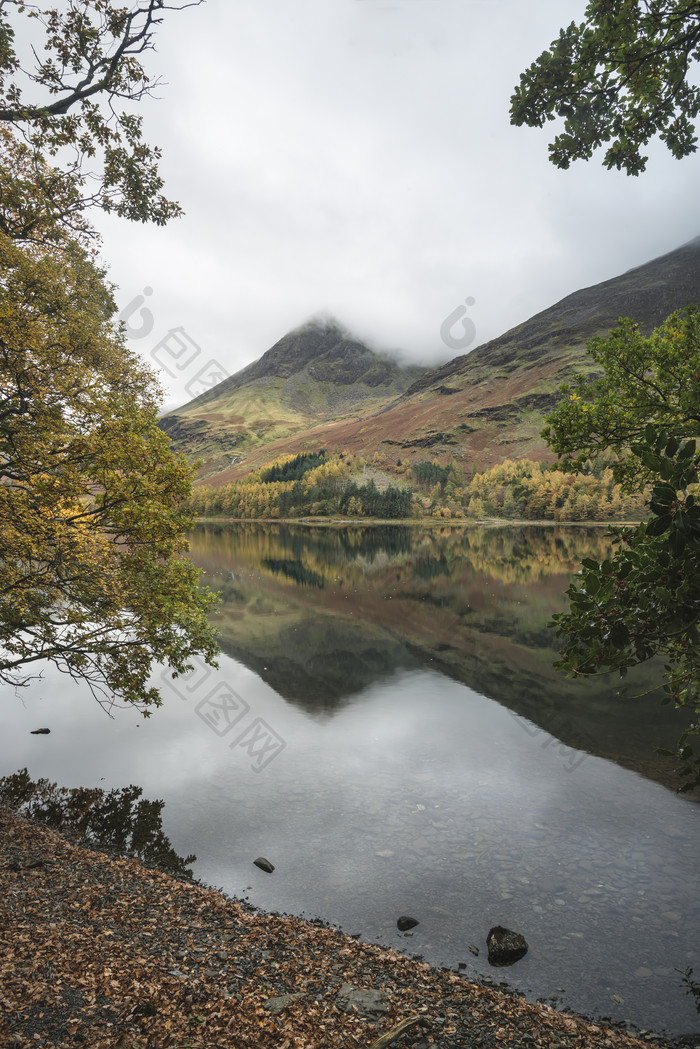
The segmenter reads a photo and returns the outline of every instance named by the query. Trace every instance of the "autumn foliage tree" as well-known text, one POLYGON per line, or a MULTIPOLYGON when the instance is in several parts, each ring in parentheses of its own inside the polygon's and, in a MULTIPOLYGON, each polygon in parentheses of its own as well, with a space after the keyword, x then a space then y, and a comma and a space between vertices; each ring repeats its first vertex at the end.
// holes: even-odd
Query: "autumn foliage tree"
MULTIPOLYGON (((570 612, 555 617, 556 630, 563 642, 559 667, 577 676, 615 669, 624 675, 628 668, 660 655, 665 660, 665 699, 700 713, 700 501, 698 483, 700 467, 700 310, 693 306, 674 314, 646 339, 630 321, 622 321, 607 339, 595 339, 588 351, 603 371, 592 383, 583 374, 562 388, 563 402, 549 417, 544 435, 563 463, 578 470, 605 448, 619 453, 612 470, 627 492, 650 489, 648 519, 634 528, 614 529, 619 546, 614 556, 601 563, 588 558, 568 590, 570 612)), ((700 784, 700 758, 690 739, 700 732, 697 722, 681 735, 678 752, 687 790, 700 784)))
POLYGON ((561 386, 562 402, 548 418, 543 435, 565 466, 579 471, 586 461, 612 449, 617 455, 612 468, 616 479, 628 490, 638 489, 654 479, 654 470, 643 462, 634 449, 651 421, 679 438, 696 437, 700 431, 700 309, 692 304, 685 310, 677 311, 646 338, 633 320, 622 319, 608 336, 595 338, 587 345, 588 355, 599 376, 592 381, 584 372, 575 376, 572 383, 561 386))
POLYGON ((184 459, 174 456, 157 424, 159 389, 151 373, 132 356, 114 322, 115 307, 100 272, 75 242, 50 251, 28 250, 0 234, 0 589, 0 678, 15 682, 25 680, 31 668, 49 659, 74 676, 88 680, 96 691, 137 703, 158 704, 158 692, 147 684, 153 660, 165 662, 181 673, 195 650, 213 660, 216 645, 205 615, 212 599, 197 587, 198 572, 184 554, 190 517, 184 509, 192 474, 184 459))
POLYGON ((147 0, 127 6, 103 0, 68 0, 60 6, 47 9, 23 0, 0 0, 0 122, 13 131, 14 138, 4 138, 3 191, 0 200, 0 227, 11 236, 40 241, 55 240, 62 229, 85 232, 84 210, 92 206, 132 220, 162 224, 182 213, 179 205, 163 196, 163 181, 157 170, 161 151, 143 140, 142 118, 134 107, 161 85, 160 78, 149 73, 145 59, 154 47, 154 34, 165 13, 199 5, 203 0, 171 5, 162 0, 147 0), (34 173, 27 184, 15 167, 18 163, 34 173), (42 37, 43 47, 28 47, 32 35, 42 37))
MULTIPOLYGON (((608 338, 593 340, 588 351, 603 373, 591 384, 584 374, 563 390, 564 399, 542 432, 565 466, 580 472, 589 458, 611 448, 618 455, 613 474, 628 493, 650 488, 649 518, 635 529, 617 533, 623 545, 614 558, 598 563, 589 558, 569 590, 570 612, 557 618, 556 625, 564 644, 560 667, 576 674, 614 668, 621 672, 658 654, 666 657, 665 699, 700 710, 699 560, 700 514, 695 495, 700 459, 695 442, 700 433, 700 313, 691 304, 685 312, 675 314, 647 340, 632 320, 624 320, 608 338)), ((695 74, 700 52, 700 7, 697 0, 589 0, 583 23, 571 23, 523 74, 511 100, 511 123, 536 127, 562 117, 563 129, 550 144, 550 160, 564 169, 575 159, 589 159, 598 147, 607 144, 603 165, 636 175, 645 170, 647 158, 641 151, 657 133, 677 160, 697 151, 696 119, 700 113, 700 91, 695 74)), ((689 788, 700 784, 700 755, 694 753, 689 737, 700 732, 700 722, 682 735, 678 749, 689 788)))
POLYGON ((173 452, 156 422, 161 391, 153 374, 129 349, 118 321, 112 291, 96 259, 96 237, 84 212, 93 205, 131 219, 161 223, 180 211, 161 195, 156 150, 142 142, 140 120, 129 107, 155 86, 139 59, 152 45, 152 31, 169 5, 157 0, 136 4, 131 10, 100 0, 70 0, 59 10, 0 0, 0 499, 0 680, 24 685, 48 660, 71 676, 85 680, 100 700, 120 699, 147 707, 161 703, 158 690, 149 683, 154 661, 184 674, 195 652, 213 664, 217 645, 206 616, 214 598, 199 586, 199 574, 186 555, 191 467, 173 452), (16 45, 16 27, 24 17, 44 31, 45 57, 25 43, 22 53, 35 56, 32 68, 22 66, 16 45))

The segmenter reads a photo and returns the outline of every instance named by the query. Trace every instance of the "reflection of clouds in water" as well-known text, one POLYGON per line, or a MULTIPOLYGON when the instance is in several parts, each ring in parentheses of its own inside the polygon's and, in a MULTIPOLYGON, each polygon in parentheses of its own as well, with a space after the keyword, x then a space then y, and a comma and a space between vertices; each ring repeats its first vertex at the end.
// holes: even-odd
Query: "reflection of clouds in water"
MULTIPOLYGON (((194 712, 199 692, 185 703, 174 694, 145 722, 135 710, 123 710, 110 721, 85 691, 50 671, 36 699, 3 697, 4 738, 13 745, 2 757, 4 774, 26 765, 34 779, 42 775, 68 785, 142 785, 145 797, 165 799, 163 826, 177 851, 197 853, 196 875, 238 896, 251 884, 253 902, 268 908, 323 916, 365 936, 424 953, 431 962, 454 965, 465 957, 467 943, 481 942, 489 925, 499 922, 524 931, 532 951, 507 978, 540 994, 565 985, 572 1007, 607 1012, 610 986, 625 999, 625 1015, 645 1024, 654 1022, 660 1002, 668 1001, 666 1021, 691 1029, 691 1013, 671 977, 654 976, 654 992, 633 978, 627 957, 669 970, 686 967, 700 931, 700 918, 686 891, 692 880, 700 810, 660 787, 599 758, 589 757, 569 773, 565 754, 542 729, 530 729, 507 708, 434 671, 403 672, 366 690, 324 723, 283 700, 250 671, 223 655, 220 671, 207 677, 203 691, 225 682, 250 704, 250 714, 266 719, 286 741, 286 750, 259 774, 194 712), (414 914, 421 922, 413 938, 399 938, 394 924, 399 913, 414 914), (264 875, 251 865, 257 855, 266 855, 277 866, 274 875, 264 875), (50 737, 28 735, 41 724, 52 728, 50 737), (663 919, 663 912, 682 914, 682 923, 663 919)), ((487 969, 482 958, 469 963, 487 969)))
MULTIPOLYGON (((228 606, 224 600, 220 625, 224 649, 235 659, 255 669, 278 693, 321 718, 336 716, 341 708, 400 669, 436 668, 536 723, 534 732, 545 732, 541 747, 554 749, 572 772, 579 766, 581 750, 622 758, 660 778, 671 773, 654 754, 657 745, 673 748, 684 726, 683 715, 660 705, 654 694, 636 700, 633 718, 619 694, 619 678, 605 675, 592 681, 574 681, 554 672, 554 632, 546 626, 552 614, 567 607, 565 592, 567 567, 573 569, 585 555, 601 558, 611 551, 605 528, 536 525, 483 528, 378 526, 374 528, 323 529, 275 524, 197 527, 192 539, 194 558, 211 566, 233 564, 242 580, 228 606), (259 566, 284 552, 327 580, 323 592, 271 576, 259 566), (356 571, 358 558, 382 566, 369 578, 356 571)), ((627 680, 633 690, 646 687, 660 666, 632 671, 627 680)))
MULTIPOLYGON (((525 733, 506 710, 435 674, 407 674, 373 691, 371 707, 347 709, 326 727, 313 726, 315 745, 291 752, 289 766, 279 765, 254 798, 247 798, 233 819, 240 850, 213 842, 207 866, 218 872, 226 866, 233 887, 254 883, 254 900, 265 906, 319 913, 394 944, 397 913, 415 913, 422 920, 416 948, 432 940, 435 960, 453 963, 493 920, 525 928, 533 945, 532 956, 518 970, 518 977, 535 985, 554 963, 557 984, 584 981, 586 967, 622 991, 631 1010, 635 992, 618 949, 621 935, 640 950, 671 961, 661 936, 656 896, 643 897, 649 874, 628 861, 629 850, 647 838, 647 858, 659 857, 651 841, 677 803, 668 792, 597 758, 590 758, 569 775, 556 752, 525 733), (249 857, 258 851, 281 858, 274 883, 249 873, 249 857), (550 953, 572 942, 573 935, 584 938, 571 957, 550 953), (636 917, 645 931, 626 933, 620 928, 636 917), (621 899, 628 911, 620 917, 621 899)), ((687 846, 694 825, 680 818, 684 835, 664 851, 663 865, 677 871, 677 878, 661 875, 668 899, 684 900, 686 879, 693 876, 687 846)), ((692 806, 680 806, 687 817, 698 817, 692 806)))
MULTIPOLYGON (((225 737, 219 738, 196 713, 196 704, 221 682, 228 683, 245 696, 257 715, 274 717, 276 709, 286 705, 255 675, 222 655, 220 671, 213 673, 185 700, 156 673, 152 679, 161 689, 163 706, 144 719, 136 709, 122 706, 109 717, 93 700, 88 689, 72 681, 51 668, 46 671, 44 683, 36 690, 26 691, 17 701, 10 689, 2 698, 4 736, 13 739, 12 751, 2 754, 3 771, 40 762, 46 770, 40 773, 74 785, 97 782, 103 777, 114 785, 134 781, 145 786, 151 783, 178 785, 199 780, 204 772, 212 774, 232 759, 225 737), (51 735, 43 738, 44 746, 28 733, 40 723, 51 728, 51 735)), ((175 681, 180 692, 186 691, 175 681)))

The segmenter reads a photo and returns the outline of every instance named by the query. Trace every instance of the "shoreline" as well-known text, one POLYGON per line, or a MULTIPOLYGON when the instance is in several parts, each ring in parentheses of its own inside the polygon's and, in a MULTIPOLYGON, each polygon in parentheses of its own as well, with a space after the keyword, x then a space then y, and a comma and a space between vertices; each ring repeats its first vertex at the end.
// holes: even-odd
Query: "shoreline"
POLYGON ((483 526, 496 528, 513 526, 578 527, 634 527, 642 521, 623 521, 619 520, 599 521, 541 519, 466 518, 462 517, 446 518, 345 518, 308 516, 296 518, 240 518, 223 515, 208 516, 199 514, 194 521, 194 525, 220 523, 233 524, 237 523, 276 524, 334 527, 363 526, 384 526, 388 525, 408 527, 428 526, 433 527, 472 527, 483 526))
POLYGON ((394 1044, 412 1049, 489 1049, 506 1044, 514 1049, 582 1049, 593 1046, 620 1049, 700 1047, 700 1035, 670 1036, 630 1029, 529 1000, 506 986, 480 984, 452 970, 438 969, 388 948, 363 942, 319 921, 262 912, 213 888, 174 877, 130 859, 83 846, 42 825, 0 807, 0 860, 5 888, 0 904, 0 1002, 0 1044, 14 1047, 87 1045, 92 1049, 324 1049, 372 1048, 380 1036, 394 1035, 380 1046, 394 1044), (353 1002, 348 987, 367 992, 353 1002))

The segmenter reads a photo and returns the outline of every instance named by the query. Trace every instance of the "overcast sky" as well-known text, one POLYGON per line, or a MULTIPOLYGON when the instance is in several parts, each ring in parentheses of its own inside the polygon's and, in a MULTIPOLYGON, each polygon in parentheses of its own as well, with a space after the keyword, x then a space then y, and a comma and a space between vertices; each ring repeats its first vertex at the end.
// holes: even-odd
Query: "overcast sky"
POLYGON ((400 350, 411 361, 434 364, 470 350, 580 288, 614 276, 700 235, 698 155, 676 162, 661 144, 653 144, 647 173, 637 178, 605 170, 598 157, 559 171, 546 158, 554 123, 541 131, 509 125, 509 97, 522 72, 570 20, 582 17, 586 0, 209 0, 203 6, 166 14, 148 69, 161 72, 168 85, 142 107, 148 138, 162 147, 167 194, 181 203, 187 215, 162 229, 99 217, 103 246, 124 312, 146 288, 152 289, 128 318, 135 348, 158 363, 169 408, 255 359, 290 329, 317 313, 329 313, 377 348, 400 350), (157 346, 174 328, 181 341, 157 346))

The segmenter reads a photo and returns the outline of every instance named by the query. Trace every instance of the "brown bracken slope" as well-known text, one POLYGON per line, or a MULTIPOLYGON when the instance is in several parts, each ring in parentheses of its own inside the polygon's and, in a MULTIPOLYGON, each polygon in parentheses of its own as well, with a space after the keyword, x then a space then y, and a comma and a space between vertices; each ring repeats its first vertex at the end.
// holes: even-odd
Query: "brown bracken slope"
MULTIPOLYGON (((608 333, 621 317, 632 317, 647 334, 673 311, 700 301, 700 236, 677 249, 612 279, 574 293, 501 336, 437 368, 421 373, 405 391, 370 411, 341 418, 329 411, 318 423, 271 439, 249 449, 233 464, 229 455, 223 470, 221 458, 207 470, 207 483, 224 484, 283 454, 322 447, 368 456, 377 451, 404 460, 432 458, 445 463, 451 456, 464 465, 482 469, 508 458, 552 459, 539 434, 546 414, 559 400, 558 386, 577 372, 590 370, 586 347, 592 337, 608 333)), ((213 413, 217 402, 216 388, 207 395, 207 404, 185 406, 180 415, 199 407, 200 418, 213 413)), ((293 339, 287 345, 287 352, 293 353, 293 339)))

